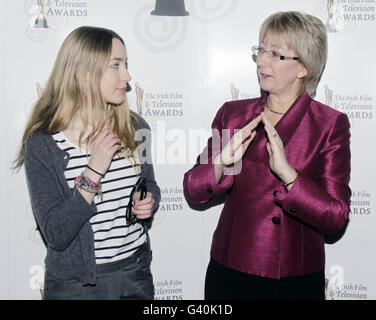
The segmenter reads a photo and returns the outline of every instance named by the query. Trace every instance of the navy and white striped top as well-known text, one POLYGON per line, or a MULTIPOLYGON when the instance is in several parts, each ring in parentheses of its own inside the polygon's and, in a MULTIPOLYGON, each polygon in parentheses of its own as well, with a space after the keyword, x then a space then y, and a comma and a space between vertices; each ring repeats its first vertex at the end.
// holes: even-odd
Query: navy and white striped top
MULTIPOLYGON (((132 225, 127 225, 125 218, 126 207, 129 201, 130 193, 138 179, 136 168, 139 169, 139 165, 131 164, 125 157, 115 157, 112 161, 110 167, 105 176, 101 181, 103 197, 103 202, 97 195, 94 199, 97 209, 97 213, 90 220, 94 234, 94 241, 96 264, 102 264, 121 260, 133 254, 146 240, 146 234, 142 225, 138 222, 132 225)), ((74 189, 74 179, 84 171, 88 163, 90 156, 86 154, 86 151, 81 149, 68 140, 61 131, 52 135, 58 147, 71 155, 65 173, 66 180, 70 188, 74 189)))

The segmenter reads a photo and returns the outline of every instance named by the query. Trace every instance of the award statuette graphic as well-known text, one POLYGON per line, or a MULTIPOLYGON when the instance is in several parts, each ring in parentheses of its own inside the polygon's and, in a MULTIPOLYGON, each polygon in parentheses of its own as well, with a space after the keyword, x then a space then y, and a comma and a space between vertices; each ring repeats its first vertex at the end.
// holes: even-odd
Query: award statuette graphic
POLYGON ((325 103, 327 106, 334 107, 332 106, 333 104, 333 95, 334 91, 330 89, 328 85, 326 84, 324 85, 325 93, 325 103))
POLYGON ((41 82, 37 82, 36 84, 36 88, 39 99, 40 98, 43 92, 43 89, 40 83, 41 82))
POLYGON ((143 97, 144 91, 144 89, 140 87, 138 83, 135 83, 136 99, 137 110, 139 115, 142 115, 143 97))
POLYGON ((38 13, 37 17, 35 21, 34 28, 48 28, 47 21, 44 14, 44 0, 37 0, 38 4, 38 13))
POLYGON ((238 89, 233 85, 235 84, 231 84, 231 91, 232 101, 239 100, 239 89, 238 89))
POLYGON ((190 13, 185 10, 185 7, 184 0, 156 0, 155 8, 156 9, 151 12, 151 15, 162 16, 188 16, 189 14, 190 13))
POLYGON ((337 32, 335 21, 334 10, 334 5, 333 7, 334 1, 335 0, 327 0, 327 4, 328 18, 325 26, 328 33, 333 33, 337 32))

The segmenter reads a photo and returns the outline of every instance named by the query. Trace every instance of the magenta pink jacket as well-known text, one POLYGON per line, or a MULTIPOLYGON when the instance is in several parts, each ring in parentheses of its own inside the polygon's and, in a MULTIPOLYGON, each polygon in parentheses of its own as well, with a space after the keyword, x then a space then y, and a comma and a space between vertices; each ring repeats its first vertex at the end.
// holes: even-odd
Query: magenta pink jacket
MULTIPOLYGON (((206 150, 209 155, 207 164, 200 163, 200 158, 194 167, 184 175, 184 188, 186 196, 193 202, 204 203, 208 202, 216 195, 226 192, 226 200, 212 242, 211 257, 224 266, 246 273, 276 279, 283 277, 304 275, 322 270, 325 264, 324 235, 332 234, 340 231, 348 219, 351 191, 348 185, 350 176, 350 125, 346 115, 314 100, 307 94, 301 95, 275 127, 284 144, 286 156, 291 166, 300 173, 289 192, 282 182, 270 171, 269 158, 266 147, 267 139, 262 123, 258 127, 256 136, 243 157, 240 174, 223 176, 219 184, 216 183, 214 167, 210 160, 219 152, 213 142, 216 139, 210 138, 206 150)), ((266 101, 265 93, 260 98, 228 102, 221 107, 213 121, 212 128, 221 131, 225 129, 240 129, 262 112, 266 101)))

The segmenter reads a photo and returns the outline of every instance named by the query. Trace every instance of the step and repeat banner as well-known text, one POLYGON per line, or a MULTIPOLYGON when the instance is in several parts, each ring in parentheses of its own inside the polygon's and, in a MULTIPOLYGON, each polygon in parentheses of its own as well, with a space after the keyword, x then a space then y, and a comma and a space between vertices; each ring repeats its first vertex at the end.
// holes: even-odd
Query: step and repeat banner
POLYGON ((276 11, 299 10, 318 16, 326 24, 329 43, 329 56, 325 71, 317 91, 316 99, 348 115, 351 123, 352 174, 351 179, 352 198, 350 220, 346 232, 335 239, 328 239, 326 246, 327 299, 376 299, 376 258, 374 254, 376 217, 375 207, 376 185, 376 152, 374 146, 376 129, 374 115, 376 87, 375 83, 376 65, 375 61, 376 43, 372 40, 376 31, 376 0, 284 0, 249 1, 245 0, 106 0, 1 0, 0 5, 1 27, 0 42, 1 164, 0 281, 0 299, 40 299, 40 289, 43 285, 45 248, 36 227, 31 208, 23 168, 17 174, 11 171, 11 162, 16 156, 26 119, 45 84, 62 41, 76 27, 84 25, 98 26, 112 29, 121 35, 126 42, 132 90, 128 95, 130 108, 144 117, 152 128, 153 136, 152 150, 156 177, 162 191, 162 200, 150 232, 153 252, 152 270, 154 277, 156 299, 202 299, 212 235, 219 217, 223 204, 213 206, 204 211, 194 210, 187 204, 182 187, 183 175, 195 162, 197 156, 204 147, 209 136, 211 123, 217 111, 225 101, 250 98, 260 96, 255 66, 251 58, 251 47, 258 44, 258 31, 265 18, 276 11))

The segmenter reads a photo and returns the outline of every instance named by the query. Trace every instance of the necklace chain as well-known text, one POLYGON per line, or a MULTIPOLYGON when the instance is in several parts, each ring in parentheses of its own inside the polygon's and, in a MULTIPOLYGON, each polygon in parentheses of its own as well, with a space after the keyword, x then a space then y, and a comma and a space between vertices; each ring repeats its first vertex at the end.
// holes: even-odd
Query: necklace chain
POLYGON ((266 108, 271 112, 279 115, 283 115, 286 113, 284 112, 278 112, 271 109, 269 105, 269 98, 267 98, 266 103, 266 108))

